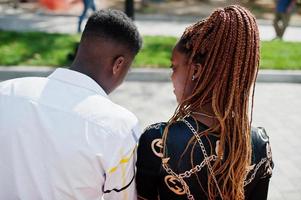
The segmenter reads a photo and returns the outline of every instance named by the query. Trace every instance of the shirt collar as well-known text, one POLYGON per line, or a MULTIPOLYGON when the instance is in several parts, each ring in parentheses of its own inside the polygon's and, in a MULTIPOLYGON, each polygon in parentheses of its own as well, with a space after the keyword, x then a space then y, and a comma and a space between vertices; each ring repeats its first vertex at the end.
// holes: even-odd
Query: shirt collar
POLYGON ((88 76, 84 74, 73 70, 62 68, 57 68, 53 73, 48 76, 49 79, 51 79, 67 83, 73 85, 83 88, 87 89, 105 97, 108 98, 108 96, 98 83, 96 83, 93 79, 88 76))

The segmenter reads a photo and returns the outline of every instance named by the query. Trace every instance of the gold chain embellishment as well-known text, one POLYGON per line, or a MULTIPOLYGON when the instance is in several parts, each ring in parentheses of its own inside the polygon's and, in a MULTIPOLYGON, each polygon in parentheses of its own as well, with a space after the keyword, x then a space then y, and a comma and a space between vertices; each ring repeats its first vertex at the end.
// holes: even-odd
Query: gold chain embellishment
POLYGON ((154 154, 158 157, 162 158, 163 156, 163 155, 161 151, 162 147, 163 149, 162 139, 160 138, 156 139, 154 139, 151 144, 151 148, 154 154), (159 150, 159 151, 157 150, 158 148, 159 150))
MULTIPOLYGON (((184 193, 182 194, 186 193, 188 199, 191 200, 195 200, 193 196, 190 191, 189 187, 184 180, 184 179, 177 174, 170 168, 169 168, 167 163, 162 163, 163 168, 165 169, 168 174, 171 174, 168 176, 172 176, 175 177, 174 180, 178 180, 181 184, 183 187, 183 188, 184 193)), ((175 192, 174 193, 178 194, 175 190, 168 185, 170 184, 167 184, 167 185, 171 191, 175 192)), ((165 176, 165 184, 167 178, 165 176)))
MULTIPOLYGON (((244 186, 248 185, 250 183, 254 180, 257 173, 257 172, 261 166, 262 166, 265 162, 267 166, 268 164, 269 169, 267 169, 271 171, 271 167, 270 165, 272 158, 272 154, 271 149, 269 143, 267 143, 266 146, 266 151, 267 157, 261 159, 259 163, 255 165, 257 166, 255 167, 254 171, 249 179, 244 181, 244 186)), ((249 173, 252 170, 248 170, 249 173)), ((269 172, 267 173, 272 173, 270 172, 269 172)))
POLYGON ((212 167, 208 158, 208 156, 204 145, 200 137, 197 132, 194 128, 187 120, 183 119, 182 120, 189 128, 192 132, 196 138, 200 146, 206 162, 207 164, 208 169, 212 176, 213 180, 215 183, 221 198, 223 200, 222 193, 219 186, 213 171, 212 167))
POLYGON ((181 180, 176 177, 172 175, 167 175, 164 179, 165 183, 169 189, 175 193, 175 194, 180 195, 184 195, 185 193, 185 188, 179 187, 179 184, 183 185, 182 184, 181 180))
MULTIPOLYGON (((193 195, 191 193, 189 187, 184 180, 184 178, 188 178, 189 177, 194 173, 201 171, 202 167, 203 168, 206 164, 208 168, 213 177, 213 179, 218 189, 221 199, 223 199, 222 194, 219 187, 216 179, 213 172, 210 162, 213 161, 217 160, 217 156, 216 155, 208 156, 205 148, 203 142, 202 142, 200 137, 190 123, 184 119, 181 120, 189 127, 189 128, 192 132, 196 138, 201 148, 204 158, 203 162, 190 170, 180 174, 176 174, 168 165, 169 157, 164 157, 165 155, 165 149, 166 148, 162 148, 163 152, 162 162, 162 166, 169 175, 169 176, 165 177, 165 182, 169 189, 175 193, 178 194, 180 189, 177 185, 175 190, 175 188, 171 188, 166 181, 167 179, 172 180, 173 180, 173 184, 175 185, 175 180, 177 180, 181 183, 186 194, 188 199, 191 200, 195 200, 193 195), (172 176, 175 178, 171 179, 171 177, 172 176)), ((164 147, 165 142, 163 142, 163 147, 164 147)), ((163 135, 163 139, 164 141, 164 137, 163 135)), ((179 193, 182 194, 182 192, 179 193)))
MULTIPOLYGON (((202 152, 204 156, 204 159, 201 164, 197 165, 193 168, 183 173, 177 174, 168 166, 169 157, 167 158, 163 156, 165 154, 162 154, 162 165, 165 170, 169 175, 164 178, 173 180, 173 182, 173 183, 175 187, 175 182, 174 181, 178 181, 182 184, 183 188, 182 192, 177 191, 182 188, 177 187, 178 190, 175 190, 176 189, 170 187, 166 181, 165 182, 169 188, 169 189, 175 193, 180 195, 184 194, 184 190, 189 200, 194 200, 194 198, 190 191, 189 187, 184 180, 184 178, 188 178, 193 174, 200 171, 206 164, 208 168, 208 169, 211 174, 216 185, 221 198, 222 199, 223 199, 222 194, 215 176, 212 167, 210 163, 212 161, 216 161, 218 157, 218 156, 214 155, 208 156, 204 145, 200 137, 197 132, 194 128, 187 120, 183 119, 181 120, 187 125, 194 135, 198 142, 201 148, 202 152)), ((252 170, 254 170, 250 178, 249 179, 244 181, 244 186, 246 186, 247 185, 253 181, 255 177, 257 172, 262 165, 270 159, 271 159, 271 153, 270 148, 269 150, 267 146, 267 158, 263 158, 259 163, 253 166, 249 166, 253 168, 247 169, 248 173, 252 170)), ((162 143, 163 147, 165 143, 162 143)))
POLYGON ((252 182, 252 181, 255 177, 258 170, 262 165, 263 164, 267 161, 267 158, 265 158, 261 159, 261 160, 256 166, 253 173, 252 174, 250 178, 251 179, 249 179, 245 181, 244 182, 244 186, 245 186, 252 182))
POLYGON ((216 155, 212 155, 209 157, 204 159, 201 164, 197 165, 193 168, 188 171, 186 171, 183 173, 182 173, 178 175, 182 178, 188 178, 193 174, 197 172, 201 171, 201 170, 207 163, 208 162, 214 161, 217 160, 217 156, 216 155))

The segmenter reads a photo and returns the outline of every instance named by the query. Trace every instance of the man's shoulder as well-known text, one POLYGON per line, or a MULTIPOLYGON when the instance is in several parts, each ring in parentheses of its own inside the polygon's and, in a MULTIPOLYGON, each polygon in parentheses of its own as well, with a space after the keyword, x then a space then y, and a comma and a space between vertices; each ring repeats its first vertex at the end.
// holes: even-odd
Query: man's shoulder
POLYGON ((84 100, 82 105, 86 107, 89 111, 91 115, 96 117, 99 116, 105 116, 109 119, 112 118, 115 120, 137 120, 137 117, 130 111, 122 106, 115 103, 108 98, 105 97, 101 95, 93 95, 88 97, 84 100))
POLYGON ((119 116, 119 113, 122 113, 122 116, 121 117, 126 119, 128 118, 132 118, 137 120, 137 118, 134 113, 131 112, 131 111, 120 105, 111 101, 112 106, 116 112, 115 114, 119 116))
POLYGON ((129 124, 131 126, 136 126, 137 123, 138 125, 138 120, 135 114, 130 111, 122 106, 111 101, 112 109, 112 118, 113 116, 114 120, 118 120, 119 122, 129 124))
POLYGON ((24 95, 31 92, 36 92, 40 89, 38 88, 43 88, 46 83, 47 83, 48 79, 43 77, 22 77, 24 78, 19 78, 7 80, 0 83, 0 93, 4 95, 9 95, 13 93, 14 95, 18 95, 20 93, 24 95))
POLYGON ((23 84, 21 85, 28 84, 32 84, 36 82, 37 81, 47 81, 48 79, 44 77, 20 77, 22 78, 18 78, 7 80, 0 82, 0 87, 11 86, 17 84, 23 84))
POLYGON ((93 95, 88 97, 84 100, 78 105, 74 108, 74 112, 76 113, 85 120, 98 126, 100 126, 105 129, 115 133, 119 132, 123 132, 126 134, 131 131, 139 132, 139 126, 137 117, 130 111, 123 107, 113 102, 109 98, 99 95, 93 95))

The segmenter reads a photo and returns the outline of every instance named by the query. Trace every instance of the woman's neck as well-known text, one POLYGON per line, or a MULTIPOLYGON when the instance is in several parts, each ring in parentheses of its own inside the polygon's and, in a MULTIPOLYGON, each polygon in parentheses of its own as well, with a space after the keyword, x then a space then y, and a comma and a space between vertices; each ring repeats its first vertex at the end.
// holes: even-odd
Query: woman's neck
POLYGON ((195 109, 191 111, 190 115, 194 117, 196 120, 209 127, 209 128, 216 127, 218 125, 218 121, 215 116, 211 106, 211 104, 207 104, 201 107, 203 108, 200 109, 195 109))

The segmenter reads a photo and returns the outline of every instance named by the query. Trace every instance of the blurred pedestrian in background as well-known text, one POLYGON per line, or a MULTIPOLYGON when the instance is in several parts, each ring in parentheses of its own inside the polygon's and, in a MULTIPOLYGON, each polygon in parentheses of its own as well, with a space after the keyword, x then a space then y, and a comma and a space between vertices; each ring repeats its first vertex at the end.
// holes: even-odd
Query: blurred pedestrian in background
POLYGON ((296 4, 296 0, 277 0, 275 16, 274 22, 274 26, 276 34, 275 40, 276 39, 282 39, 286 29, 289 24, 289 22, 293 9, 294 8, 296 4))
POLYGON ((79 18, 78 26, 78 30, 77 30, 79 34, 81 31, 81 26, 82 22, 86 16, 88 11, 91 8, 95 13, 96 9, 96 8, 94 0, 82 0, 83 4, 84 4, 84 8, 82 13, 79 18))

